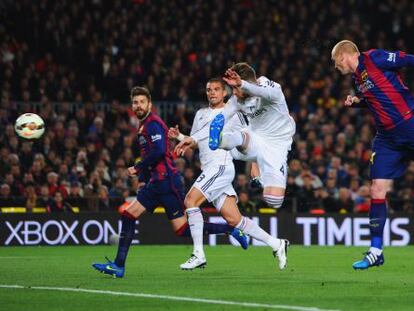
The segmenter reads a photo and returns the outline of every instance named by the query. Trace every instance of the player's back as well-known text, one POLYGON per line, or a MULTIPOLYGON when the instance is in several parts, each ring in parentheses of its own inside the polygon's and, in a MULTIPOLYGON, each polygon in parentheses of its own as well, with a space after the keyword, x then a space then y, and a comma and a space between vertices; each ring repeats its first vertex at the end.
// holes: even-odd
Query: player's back
POLYGON ((154 113, 150 113, 146 119, 143 122, 138 131, 138 142, 140 150, 140 156, 143 161, 147 160, 149 164, 143 168, 150 176, 152 181, 157 181, 166 179, 169 176, 177 174, 177 170, 174 164, 172 154, 168 140, 168 128, 162 119, 154 113))
MULTIPOLYGON (((223 149, 211 150, 209 146, 209 127, 210 123, 218 114, 222 112, 224 108, 214 109, 207 107, 208 108, 203 108, 197 111, 193 122, 193 126, 190 135, 197 137, 201 167, 203 170, 214 165, 233 165, 232 161, 233 159, 229 152, 223 149)), ((223 132, 239 131, 247 126, 246 121, 241 113, 237 113, 229 119, 224 128, 223 132)))
POLYGON ((289 114, 289 110, 283 93, 279 84, 262 76, 257 80, 260 87, 266 90, 266 97, 250 96, 240 105, 243 112, 249 119, 249 126, 251 130, 263 137, 270 142, 278 142, 291 139, 295 132, 295 123, 293 119, 289 114))

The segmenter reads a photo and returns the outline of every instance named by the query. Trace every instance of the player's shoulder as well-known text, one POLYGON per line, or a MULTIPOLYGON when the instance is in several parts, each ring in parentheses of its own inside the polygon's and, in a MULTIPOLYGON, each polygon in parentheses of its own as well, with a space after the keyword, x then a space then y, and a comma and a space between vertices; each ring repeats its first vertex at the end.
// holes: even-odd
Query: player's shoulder
POLYGON ((379 59, 387 58, 392 57, 392 55, 396 53, 395 51, 390 51, 382 49, 371 49, 361 53, 364 55, 374 60, 379 59))
POLYGON ((265 86, 281 88, 280 84, 272 80, 265 76, 260 76, 257 80, 258 84, 261 86, 265 86))
POLYGON ((154 128, 159 127, 166 128, 166 124, 165 123, 157 114, 153 113, 151 113, 147 118, 146 122, 145 122, 144 126, 148 128, 154 128))
POLYGON ((194 118, 199 121, 201 121, 208 116, 211 112, 211 111, 208 107, 205 107, 198 109, 196 113, 194 118))

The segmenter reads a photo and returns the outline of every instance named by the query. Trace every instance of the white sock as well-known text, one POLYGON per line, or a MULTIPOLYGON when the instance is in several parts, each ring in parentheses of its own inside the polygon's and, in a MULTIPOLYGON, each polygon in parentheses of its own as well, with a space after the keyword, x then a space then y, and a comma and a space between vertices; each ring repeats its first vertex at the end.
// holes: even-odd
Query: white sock
POLYGON ((235 132, 231 133, 223 134, 220 144, 220 148, 222 149, 229 150, 235 149, 234 148, 242 145, 243 143, 244 137, 242 133, 240 132, 235 132))
POLYGON ((245 233, 258 240, 263 242, 269 246, 275 251, 277 251, 280 247, 282 242, 281 239, 274 238, 274 237, 270 235, 261 228, 252 220, 248 218, 243 216, 241 221, 240 222, 236 227, 241 230, 245 233))
POLYGON ((203 216, 199 207, 194 207, 192 208, 187 208, 186 212, 188 216, 188 221, 193 241, 193 254, 200 258, 204 258, 205 256, 203 248, 203 229, 204 223, 203 216))
POLYGON ((370 247, 369 251, 375 255, 378 256, 382 254, 382 249, 377 248, 373 247, 370 247))

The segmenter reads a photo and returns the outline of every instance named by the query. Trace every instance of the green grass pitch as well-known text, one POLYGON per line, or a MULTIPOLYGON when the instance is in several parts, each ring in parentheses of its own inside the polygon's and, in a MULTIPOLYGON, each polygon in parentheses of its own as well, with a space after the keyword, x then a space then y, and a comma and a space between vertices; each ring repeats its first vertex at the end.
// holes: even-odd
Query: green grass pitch
POLYGON ((377 310, 414 310, 414 247, 385 249, 385 265, 380 268, 373 268, 367 271, 355 271, 350 267, 353 261, 361 258, 365 248, 347 247, 313 247, 291 246, 289 253, 289 267, 284 271, 279 271, 269 249, 264 247, 250 247, 247 251, 231 246, 206 247, 208 264, 205 270, 181 271, 178 267, 191 253, 191 246, 132 246, 128 260, 126 274, 123 279, 115 279, 97 272, 91 268, 91 262, 103 261, 106 254, 112 259, 117 249, 113 246, 84 246, 70 247, 0 247, 0 310, 198 310, 313 310, 377 310), (147 297, 106 294, 101 291, 125 292, 178 297, 176 301, 156 296, 147 297), (181 297, 211 299, 206 302, 184 301, 181 297), (5 288, 4 285, 21 285, 25 288, 5 288), (219 301, 233 301, 234 305, 222 305, 219 301), (85 289, 98 290, 95 292, 81 292, 85 289), (66 288, 60 292, 50 288, 66 288), (241 306, 245 302, 258 305, 241 306), (39 289, 40 285, 51 289, 39 289))

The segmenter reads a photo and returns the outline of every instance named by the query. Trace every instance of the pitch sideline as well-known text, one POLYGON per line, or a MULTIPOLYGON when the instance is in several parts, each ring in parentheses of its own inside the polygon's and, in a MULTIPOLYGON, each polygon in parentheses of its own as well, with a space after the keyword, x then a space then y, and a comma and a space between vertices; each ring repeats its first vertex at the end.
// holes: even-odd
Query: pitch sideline
POLYGON ((69 292, 75 292, 95 294, 101 294, 119 296, 124 296, 146 298, 160 299, 192 302, 222 305, 229 305, 245 307, 260 308, 283 309, 287 310, 308 311, 339 311, 341 310, 323 309, 315 307, 308 307, 284 305, 270 304, 243 302, 219 300, 187 297, 174 296, 127 292, 120 292, 104 290, 86 289, 79 288, 61 287, 33 286, 12 285, 0 284, 0 288, 17 289, 43 290, 69 292))

